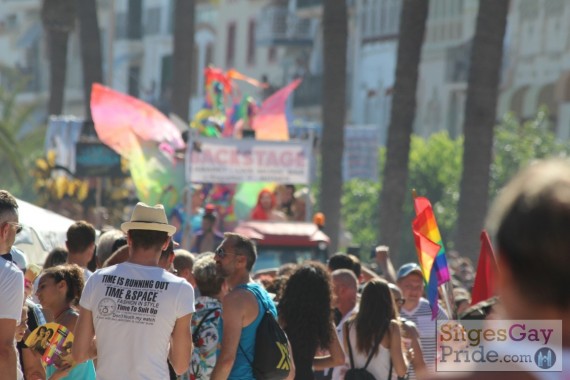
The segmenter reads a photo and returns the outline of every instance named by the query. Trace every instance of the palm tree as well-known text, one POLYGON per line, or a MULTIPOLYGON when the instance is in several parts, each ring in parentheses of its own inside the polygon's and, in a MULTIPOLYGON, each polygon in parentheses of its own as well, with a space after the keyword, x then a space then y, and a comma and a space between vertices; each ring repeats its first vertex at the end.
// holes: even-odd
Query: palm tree
POLYGON ((463 172, 460 187, 460 196, 458 208, 458 230, 456 240, 457 250, 463 255, 470 257, 476 262, 480 246, 479 237, 488 207, 489 195, 490 167, 492 155, 494 128, 496 121, 496 106, 497 102, 503 51, 503 42, 505 34, 509 4, 509 0, 480 0, 475 34, 472 49, 465 111, 464 134, 463 172))
POLYGON ((5 184, 15 186, 18 182, 22 187, 27 178, 26 167, 32 157, 42 149, 45 134, 45 130, 28 128, 24 132, 22 128, 30 118, 38 104, 16 104, 16 98, 25 88, 30 78, 25 78, 16 70, 5 67, 0 67, 0 73, 8 79, 6 85, 0 87, 0 160, 3 164, 0 168, 0 176, 5 184))
POLYGON ((64 93, 67 62, 68 39, 69 33, 73 30, 76 18, 76 4, 74 0, 43 0, 41 12, 42 20, 44 27, 48 34, 48 38, 50 69, 50 92, 48 106, 48 115, 60 115, 63 110, 64 93))
POLYGON ((101 38, 98 21, 96 0, 76 0, 77 8, 77 14, 79 22, 80 39, 82 62, 84 87, 85 115, 85 120, 91 120, 90 100, 91 88, 93 83, 103 83, 103 77, 101 43, 101 38))
POLYGON ((172 106, 172 112, 187 122, 189 119, 189 101, 191 89, 192 71, 192 55, 194 52, 194 26, 195 0, 176 0, 174 10, 174 38, 173 61, 172 106))
POLYGON ((386 161, 380 198, 379 223, 381 241, 389 246, 392 251, 399 252, 402 234, 403 208, 405 197, 412 195, 407 189, 410 141, 416 110, 416 95, 419 67, 429 5, 428 0, 403 0, 399 30, 399 41, 397 55, 396 74, 387 141, 386 161))
POLYGON ((321 148, 321 163, 320 200, 321 208, 327 219, 326 231, 331 239, 329 252, 336 253, 339 239, 340 214, 342 187, 342 162, 346 108, 347 38, 348 29, 347 20, 347 9, 345 0, 325 0, 323 4, 323 92, 322 115, 323 126, 321 148))

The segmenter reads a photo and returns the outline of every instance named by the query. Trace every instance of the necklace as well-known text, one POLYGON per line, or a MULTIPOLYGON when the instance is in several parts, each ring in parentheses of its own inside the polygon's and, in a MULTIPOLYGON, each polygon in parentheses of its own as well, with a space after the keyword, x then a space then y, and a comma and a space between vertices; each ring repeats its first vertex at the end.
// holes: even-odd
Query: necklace
POLYGON ((54 319, 55 322, 57 322, 60 317, 64 314, 71 310, 72 309, 68 307, 68 308, 59 313, 54 319))

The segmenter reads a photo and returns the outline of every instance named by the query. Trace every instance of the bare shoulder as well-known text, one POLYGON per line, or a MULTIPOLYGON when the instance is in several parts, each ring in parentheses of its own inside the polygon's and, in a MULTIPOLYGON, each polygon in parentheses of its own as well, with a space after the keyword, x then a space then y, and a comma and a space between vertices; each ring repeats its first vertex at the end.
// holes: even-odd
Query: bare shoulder
POLYGON ((254 295, 250 292, 244 289, 235 289, 226 295, 223 300, 223 305, 224 311, 227 307, 241 309, 249 307, 254 303, 256 303, 256 299, 254 295))
POLYGON ((234 319, 236 318, 242 321, 242 326, 247 326, 258 316, 258 306, 256 298, 252 293, 244 289, 235 289, 224 297, 222 304, 224 319, 234 319))

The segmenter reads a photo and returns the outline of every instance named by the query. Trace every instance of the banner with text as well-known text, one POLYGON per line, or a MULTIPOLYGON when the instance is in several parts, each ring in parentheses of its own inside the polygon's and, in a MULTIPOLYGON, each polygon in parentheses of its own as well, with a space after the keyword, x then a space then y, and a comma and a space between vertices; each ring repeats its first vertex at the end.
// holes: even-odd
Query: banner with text
POLYGON ((200 138, 189 143, 186 158, 186 181, 194 183, 232 183, 255 182, 269 182, 303 184, 310 184, 310 162, 312 153, 310 142, 290 142, 262 141, 250 139, 224 139, 200 138))
POLYGON ((437 348, 436 371, 441 372, 490 371, 521 371, 525 372, 552 371, 558 372, 563 370, 562 329, 562 320, 467 320, 451 321, 437 321, 437 348))

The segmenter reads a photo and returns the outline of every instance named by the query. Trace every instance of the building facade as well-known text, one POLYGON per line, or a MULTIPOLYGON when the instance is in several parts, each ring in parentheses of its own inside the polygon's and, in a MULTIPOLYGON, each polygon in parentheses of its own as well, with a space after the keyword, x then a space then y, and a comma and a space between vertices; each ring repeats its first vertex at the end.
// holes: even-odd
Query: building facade
MULTIPOLYGON (((270 88, 264 91, 245 83, 240 83, 241 92, 260 100, 299 76, 304 81, 292 96, 291 105, 298 122, 320 126, 322 94, 322 0, 203 0, 197 2, 195 17, 195 52, 192 65, 191 115, 201 108, 203 103, 203 70, 209 64, 224 69, 234 68, 244 74, 271 84, 270 88)), ((498 117, 510 111, 522 119, 533 118, 541 104, 548 106, 558 137, 570 138, 570 4, 563 0, 522 0, 512 2, 507 26, 499 101, 497 107, 498 117)), ((173 26, 174 0, 101 0, 97 2, 102 45, 105 85, 140 98, 168 113, 172 82, 173 26)), ((414 131, 423 136, 446 129, 453 138, 462 132, 470 56, 478 8, 478 0, 431 0, 421 60, 414 131)), ((348 24, 347 125, 376 125, 379 130, 379 143, 384 144, 388 128, 395 74, 401 0, 348 0, 348 24)), ((41 3, 35 0, 0 0, 0 65, 13 68, 30 79, 19 100, 35 103, 45 112, 49 91, 49 69, 45 35, 40 19, 41 3)), ((82 71, 77 27, 70 35, 64 113, 83 117, 82 71)), ((8 83, 7 75, 0 72, 0 84, 8 83)))

